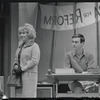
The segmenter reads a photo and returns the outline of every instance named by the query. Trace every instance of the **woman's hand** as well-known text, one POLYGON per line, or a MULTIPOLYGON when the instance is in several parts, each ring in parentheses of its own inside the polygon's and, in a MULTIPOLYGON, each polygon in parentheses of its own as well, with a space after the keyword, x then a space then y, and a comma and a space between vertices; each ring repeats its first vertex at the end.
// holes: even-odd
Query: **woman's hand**
POLYGON ((18 66, 19 65, 15 64, 13 70, 12 69, 12 74, 16 74, 16 69, 18 69, 18 66))
POLYGON ((21 75, 23 71, 22 72, 21 68, 16 68, 18 69, 15 69, 16 76, 21 76, 21 75))
POLYGON ((16 65, 15 64, 14 69, 18 69, 18 65, 16 65))
POLYGON ((23 71, 20 69, 22 68, 17 66, 19 65, 15 65, 13 70, 13 74, 15 74, 17 76, 21 76, 21 75, 23 71))

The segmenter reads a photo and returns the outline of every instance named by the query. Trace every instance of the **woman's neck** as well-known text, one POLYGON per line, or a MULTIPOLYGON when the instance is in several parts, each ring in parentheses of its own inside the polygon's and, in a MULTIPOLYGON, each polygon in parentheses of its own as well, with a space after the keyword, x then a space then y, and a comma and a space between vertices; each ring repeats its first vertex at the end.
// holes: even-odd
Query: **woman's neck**
POLYGON ((32 43, 34 43, 34 39, 30 39, 26 41, 25 44, 26 45, 32 43))

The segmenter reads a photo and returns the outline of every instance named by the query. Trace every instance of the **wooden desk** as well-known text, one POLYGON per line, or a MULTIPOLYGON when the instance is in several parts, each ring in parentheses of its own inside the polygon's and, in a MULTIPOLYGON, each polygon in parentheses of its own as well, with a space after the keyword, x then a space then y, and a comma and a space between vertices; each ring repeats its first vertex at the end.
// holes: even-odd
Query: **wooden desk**
MULTIPOLYGON (((100 79, 100 74, 89 74, 91 73, 85 74, 76 73, 74 74, 65 74, 61 73, 63 74, 51 74, 46 76, 56 82, 56 86, 59 82, 64 81, 76 81, 74 80, 81 81, 96 81, 100 79)), ((79 96, 84 97, 86 96, 83 94, 79 95, 75 94, 69 94, 65 93, 67 94, 64 96, 69 97, 73 95, 75 97, 81 97, 79 96)), ((94 93, 90 93, 88 94, 93 94, 91 96, 97 97, 95 96, 100 96, 100 82, 99 84, 99 93, 95 93, 96 95, 93 95, 94 93)), ((62 96, 63 98, 64 94, 62 95, 60 95, 60 94, 56 92, 56 97, 58 97, 62 96)), ((86 97, 88 96, 87 94, 86 97)), ((86 93, 85 92, 85 94, 86 94, 86 93)))
POLYGON ((74 74, 55 74, 47 75, 57 81, 76 81, 74 80, 81 81, 95 81, 99 79, 100 79, 100 74, 83 74, 78 73, 74 74))

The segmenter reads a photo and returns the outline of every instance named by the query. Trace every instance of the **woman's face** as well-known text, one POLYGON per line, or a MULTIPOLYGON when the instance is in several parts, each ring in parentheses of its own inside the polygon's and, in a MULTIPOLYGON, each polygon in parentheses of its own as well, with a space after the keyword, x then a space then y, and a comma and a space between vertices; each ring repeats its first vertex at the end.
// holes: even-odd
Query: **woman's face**
POLYGON ((20 37, 23 42, 26 42, 28 39, 28 35, 27 37, 28 33, 27 30, 24 30, 24 31, 20 33, 20 37))

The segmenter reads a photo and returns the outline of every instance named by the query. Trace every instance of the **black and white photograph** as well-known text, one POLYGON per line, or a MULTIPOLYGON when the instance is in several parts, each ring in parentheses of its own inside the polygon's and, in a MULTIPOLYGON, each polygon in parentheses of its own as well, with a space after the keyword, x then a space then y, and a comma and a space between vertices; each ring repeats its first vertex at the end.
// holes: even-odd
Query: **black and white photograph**
POLYGON ((4 2, 0 2, 0 99, 17 98, 100 98, 100 2, 51 2, 20 2, 6 2, 2 1, 4 2))

